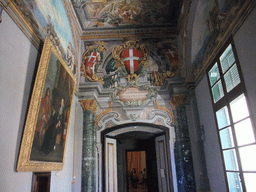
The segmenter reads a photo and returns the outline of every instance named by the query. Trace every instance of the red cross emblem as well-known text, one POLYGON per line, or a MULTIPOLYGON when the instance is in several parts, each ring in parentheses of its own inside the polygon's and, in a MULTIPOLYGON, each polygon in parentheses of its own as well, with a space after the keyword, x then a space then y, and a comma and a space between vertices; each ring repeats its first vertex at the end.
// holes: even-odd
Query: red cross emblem
POLYGON ((171 63, 176 62, 177 62, 178 58, 178 56, 176 52, 171 50, 172 49, 164 49, 164 52, 166 56, 167 56, 171 63))
POLYGON ((125 64, 126 70, 129 72, 127 73, 134 74, 138 69, 140 64, 139 61, 140 58, 144 56, 143 55, 142 52, 138 49, 133 49, 129 48, 131 49, 125 49, 122 53, 122 55, 121 55, 125 64))
POLYGON ((85 59, 84 63, 85 67, 85 71, 88 76, 92 76, 95 72, 95 67, 98 63, 100 59, 100 54, 97 52, 90 52, 86 59, 85 59))

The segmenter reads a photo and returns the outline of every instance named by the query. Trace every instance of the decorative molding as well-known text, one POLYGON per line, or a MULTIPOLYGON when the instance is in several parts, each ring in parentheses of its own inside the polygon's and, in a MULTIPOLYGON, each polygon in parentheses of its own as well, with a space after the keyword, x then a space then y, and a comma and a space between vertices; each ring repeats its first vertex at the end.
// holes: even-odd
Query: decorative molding
POLYGON ((112 111, 113 109, 112 110, 113 105, 113 101, 111 101, 109 105, 109 108, 105 110, 98 114, 95 120, 95 125, 97 128, 99 124, 97 123, 99 123, 99 119, 104 115, 112 111))
POLYGON ((107 122, 112 121, 114 121, 112 122, 116 125, 121 124, 119 123, 121 119, 120 117, 121 117, 119 113, 115 111, 111 111, 109 112, 104 114, 99 118, 98 123, 98 127, 97 125, 98 130, 99 130, 107 128, 105 126, 107 122))
POLYGON ((116 29, 100 30, 94 31, 96 30, 90 30, 84 31, 81 37, 82 40, 99 39, 105 39, 118 38, 122 39, 127 38, 125 39, 136 38, 145 38, 164 37, 173 37, 178 35, 177 31, 175 28, 169 27, 160 27, 158 28, 151 28, 131 29, 116 29))
POLYGON ((3 6, 0 1, 0 24, 2 22, 2 18, 3 6))
POLYGON ((86 99, 84 100, 80 100, 80 104, 83 110, 83 111, 90 110, 94 112, 92 113, 96 113, 97 111, 97 104, 95 100, 93 99, 86 99))
POLYGON ((123 109, 125 112, 127 117, 132 121, 138 121, 136 120, 141 119, 143 113, 144 107, 124 107, 123 109))
POLYGON ((170 103, 171 106, 174 111, 178 105, 180 105, 185 104, 185 103, 187 100, 188 99, 186 95, 174 95, 176 96, 172 96, 170 103))
MULTIPOLYGON (((170 123, 174 124, 174 114, 168 109, 164 107, 160 106, 157 100, 158 99, 155 99, 155 103, 158 110, 164 111, 169 114, 171 118, 169 118, 170 120, 170 123)), ((168 119, 167 122, 168 121, 169 121, 168 119)))
POLYGON ((173 72, 169 71, 165 72, 167 73, 162 73, 157 71, 153 71, 153 74, 152 72, 151 76, 154 80, 154 82, 151 82, 152 85, 157 86, 163 86, 166 79, 167 78, 171 78, 176 76, 180 71, 179 67, 176 68, 178 69, 173 72))
MULTIPOLYGON (((137 122, 144 123, 148 123, 155 124, 156 121, 160 119, 164 122, 164 126, 169 127, 167 128, 171 128, 174 126, 172 126, 174 122, 174 115, 168 109, 164 110, 160 109, 154 109, 150 111, 147 118, 143 119, 140 117, 142 116, 135 112, 134 114, 130 113, 131 115, 128 120, 125 120, 121 119, 121 114, 116 111, 112 111, 105 113, 98 119, 97 130, 103 130, 107 128, 109 128, 105 126, 110 122, 111 122, 115 125, 119 125, 124 124, 137 122)), ((173 132, 174 134, 174 129, 173 132)))

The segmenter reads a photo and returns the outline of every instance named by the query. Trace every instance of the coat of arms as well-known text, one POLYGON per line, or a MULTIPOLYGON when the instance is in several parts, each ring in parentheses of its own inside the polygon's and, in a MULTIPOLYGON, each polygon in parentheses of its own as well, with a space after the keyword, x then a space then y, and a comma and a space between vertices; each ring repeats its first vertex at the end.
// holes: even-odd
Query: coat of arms
POLYGON ((112 53, 113 57, 117 62, 116 68, 121 68, 120 72, 121 70, 122 75, 126 76, 129 81, 130 81, 132 77, 135 81, 139 75, 143 73, 143 67, 144 67, 148 64, 149 49, 146 45, 138 43, 138 41, 136 40, 132 40, 125 42, 123 45, 117 46, 114 48, 112 53))
POLYGON ((99 78, 96 74, 97 70, 103 59, 103 52, 107 50, 104 46, 107 45, 103 42, 95 42, 93 45, 89 46, 82 56, 81 73, 83 75, 89 80, 92 81, 99 81, 103 83, 103 78, 99 78))

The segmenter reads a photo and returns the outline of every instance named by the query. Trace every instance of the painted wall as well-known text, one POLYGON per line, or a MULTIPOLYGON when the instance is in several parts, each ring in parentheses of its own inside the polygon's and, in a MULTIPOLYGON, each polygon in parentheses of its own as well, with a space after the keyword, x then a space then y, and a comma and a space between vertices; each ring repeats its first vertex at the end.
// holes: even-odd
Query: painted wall
MULTIPOLYGON (((0 82, 0 104, 1 108, 0 119, 0 142, 1 146, 0 151, 1 156, 0 171, 2 177, 0 179, 0 192, 7 192, 12 191, 19 192, 30 191, 31 187, 32 173, 16 173, 16 165, 19 149, 21 139, 28 107, 30 94, 32 89, 32 84, 34 76, 35 67, 38 62, 38 50, 32 45, 30 41, 17 26, 5 11, 3 11, 2 22, 0 25, 0 82)), ((67 140, 67 148, 65 158, 65 162, 63 170, 59 172, 52 172, 51 183, 51 191, 56 192, 68 192, 72 190, 73 170, 73 154, 75 114, 75 107, 72 108, 72 112, 70 124, 69 133, 67 140)), ((73 106, 74 106, 78 98, 74 98, 73 106)), ((79 178, 79 169, 76 173, 79 178)), ((80 191, 78 186, 76 191, 80 191)))
MULTIPOLYGON (((221 159, 221 154, 220 149, 218 143, 219 143, 217 135, 218 134, 216 124, 214 118, 213 110, 211 102, 210 94, 208 86, 207 77, 205 76, 199 84, 196 89, 196 95, 200 120, 200 124, 204 125, 205 133, 205 139, 204 144, 206 160, 208 175, 210 183, 211 192, 223 192, 227 191, 224 176, 224 170, 223 163, 221 159)), ((234 40, 236 49, 238 54, 238 58, 240 62, 245 83, 248 94, 249 99, 249 103, 251 107, 251 111, 254 117, 254 122, 255 124, 256 110, 256 104, 255 100, 256 94, 255 84, 256 80, 256 69, 255 65, 256 59, 255 51, 256 47, 256 30, 255 26, 256 22, 256 8, 255 7, 251 13, 238 31, 234 36, 234 40)))

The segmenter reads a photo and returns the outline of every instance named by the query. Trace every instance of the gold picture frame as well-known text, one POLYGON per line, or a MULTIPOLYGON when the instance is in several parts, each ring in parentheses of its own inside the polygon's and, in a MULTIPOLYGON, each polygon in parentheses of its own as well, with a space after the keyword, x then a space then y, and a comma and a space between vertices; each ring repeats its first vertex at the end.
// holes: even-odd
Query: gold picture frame
POLYGON ((17 172, 37 172, 58 171, 63 169, 65 154, 66 142, 70 119, 70 115, 75 87, 75 77, 70 71, 63 59, 59 55, 50 40, 46 37, 39 64, 28 112, 24 129, 17 166, 17 172))

